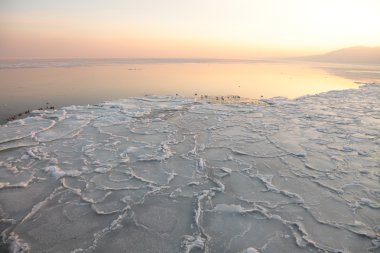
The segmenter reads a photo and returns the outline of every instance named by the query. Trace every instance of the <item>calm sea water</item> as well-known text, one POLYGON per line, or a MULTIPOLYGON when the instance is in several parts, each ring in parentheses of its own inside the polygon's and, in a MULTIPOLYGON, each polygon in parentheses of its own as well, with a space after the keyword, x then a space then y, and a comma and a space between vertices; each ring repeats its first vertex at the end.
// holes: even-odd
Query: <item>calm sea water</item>
POLYGON ((221 95, 237 95, 249 98, 266 98, 280 96, 291 98, 333 90, 345 89, 358 87, 357 81, 366 82, 380 81, 380 66, 362 65, 332 64, 274 61, 201 60, 171 59, 118 60, 74 60, 0 61, 0 120, 4 121, 7 117, 22 112, 48 106, 60 107, 73 104, 78 105, 95 104, 103 101, 129 97, 155 94, 160 95, 169 95, 194 96, 194 94, 221 95))

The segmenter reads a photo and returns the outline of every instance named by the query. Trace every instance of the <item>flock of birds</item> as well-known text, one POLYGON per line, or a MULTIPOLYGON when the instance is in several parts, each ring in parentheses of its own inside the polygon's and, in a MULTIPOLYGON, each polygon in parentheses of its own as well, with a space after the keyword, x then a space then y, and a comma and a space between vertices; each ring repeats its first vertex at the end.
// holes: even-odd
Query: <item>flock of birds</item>
MULTIPOLYGON (((214 98, 216 100, 220 100, 224 101, 226 99, 240 99, 241 97, 236 95, 224 96, 217 96, 213 97, 215 96, 204 95, 200 94, 202 95, 198 96, 198 93, 194 93, 195 98, 196 97, 200 97, 200 99, 209 99, 214 98)), ((177 94, 176 92, 176 96, 179 96, 178 92, 177 94)), ((262 95, 261 97, 263 97, 262 95)))
MULTIPOLYGON (((199 96, 198 93, 194 93, 194 95, 195 97, 200 97, 201 100, 206 99, 204 100, 211 99, 218 101, 232 100, 231 99, 237 100, 241 99, 241 97, 237 95, 223 96, 215 96, 204 95, 202 94, 199 96)), ((24 112, 13 115, 7 118, 6 121, 11 121, 19 118, 30 113, 30 111, 29 109, 24 112)), ((36 110, 54 110, 55 108, 54 106, 50 106, 48 102, 47 101, 45 108, 41 107, 36 110)), ((176 96, 180 95, 177 92, 176 96)), ((260 97, 263 98, 263 96, 260 97)))
MULTIPOLYGON (((19 113, 11 116, 6 119, 6 121, 11 121, 19 118, 23 116, 23 115, 27 115, 31 112, 30 111, 29 109, 24 112, 19 113)), ((45 108, 41 107, 36 110, 53 110, 56 108, 53 106, 49 106, 49 105, 48 101, 45 108)))

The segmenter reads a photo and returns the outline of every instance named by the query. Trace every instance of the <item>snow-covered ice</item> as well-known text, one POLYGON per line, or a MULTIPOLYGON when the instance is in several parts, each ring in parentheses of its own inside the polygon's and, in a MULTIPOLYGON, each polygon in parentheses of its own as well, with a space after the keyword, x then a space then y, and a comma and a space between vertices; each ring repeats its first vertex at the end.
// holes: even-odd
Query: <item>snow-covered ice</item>
POLYGON ((28 118, 10 122, 0 128, 0 230, 4 242, 11 252, 237 252, 380 252, 380 84, 367 84, 356 90, 333 91, 291 100, 276 98, 266 100, 267 105, 238 104, 214 104, 188 98, 151 96, 107 102, 93 106, 72 106, 53 111, 36 111, 28 118))

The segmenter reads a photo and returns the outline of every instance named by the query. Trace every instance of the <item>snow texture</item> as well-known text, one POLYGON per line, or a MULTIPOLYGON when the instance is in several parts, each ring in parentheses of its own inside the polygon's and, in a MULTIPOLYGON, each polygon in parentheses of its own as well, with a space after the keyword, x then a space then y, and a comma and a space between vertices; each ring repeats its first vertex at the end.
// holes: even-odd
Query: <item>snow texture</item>
POLYGON ((356 90, 333 91, 291 100, 276 98, 265 101, 268 105, 215 104, 178 97, 144 97, 108 102, 93 106, 72 106, 53 111, 36 111, 28 118, 10 122, 0 128, 0 229, 3 242, 13 252, 216 252, 380 252, 380 84, 367 84, 356 90))

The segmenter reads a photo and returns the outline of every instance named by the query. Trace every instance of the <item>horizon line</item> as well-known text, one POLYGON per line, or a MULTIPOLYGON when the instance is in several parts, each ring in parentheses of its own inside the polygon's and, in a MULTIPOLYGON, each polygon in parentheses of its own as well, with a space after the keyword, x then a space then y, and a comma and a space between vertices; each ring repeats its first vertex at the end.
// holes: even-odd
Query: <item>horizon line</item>
POLYGON ((221 61, 253 61, 251 62, 262 61, 277 60, 289 58, 290 57, 269 57, 247 58, 228 58, 222 57, 224 58, 210 57, 54 57, 50 58, 28 57, 27 58, 21 57, 7 57, 1 58, 0 56, 0 61, 15 61, 19 60, 30 61, 52 61, 56 60, 59 61, 82 60, 116 60, 146 61, 150 60, 153 61, 161 60, 174 61, 221 61))

